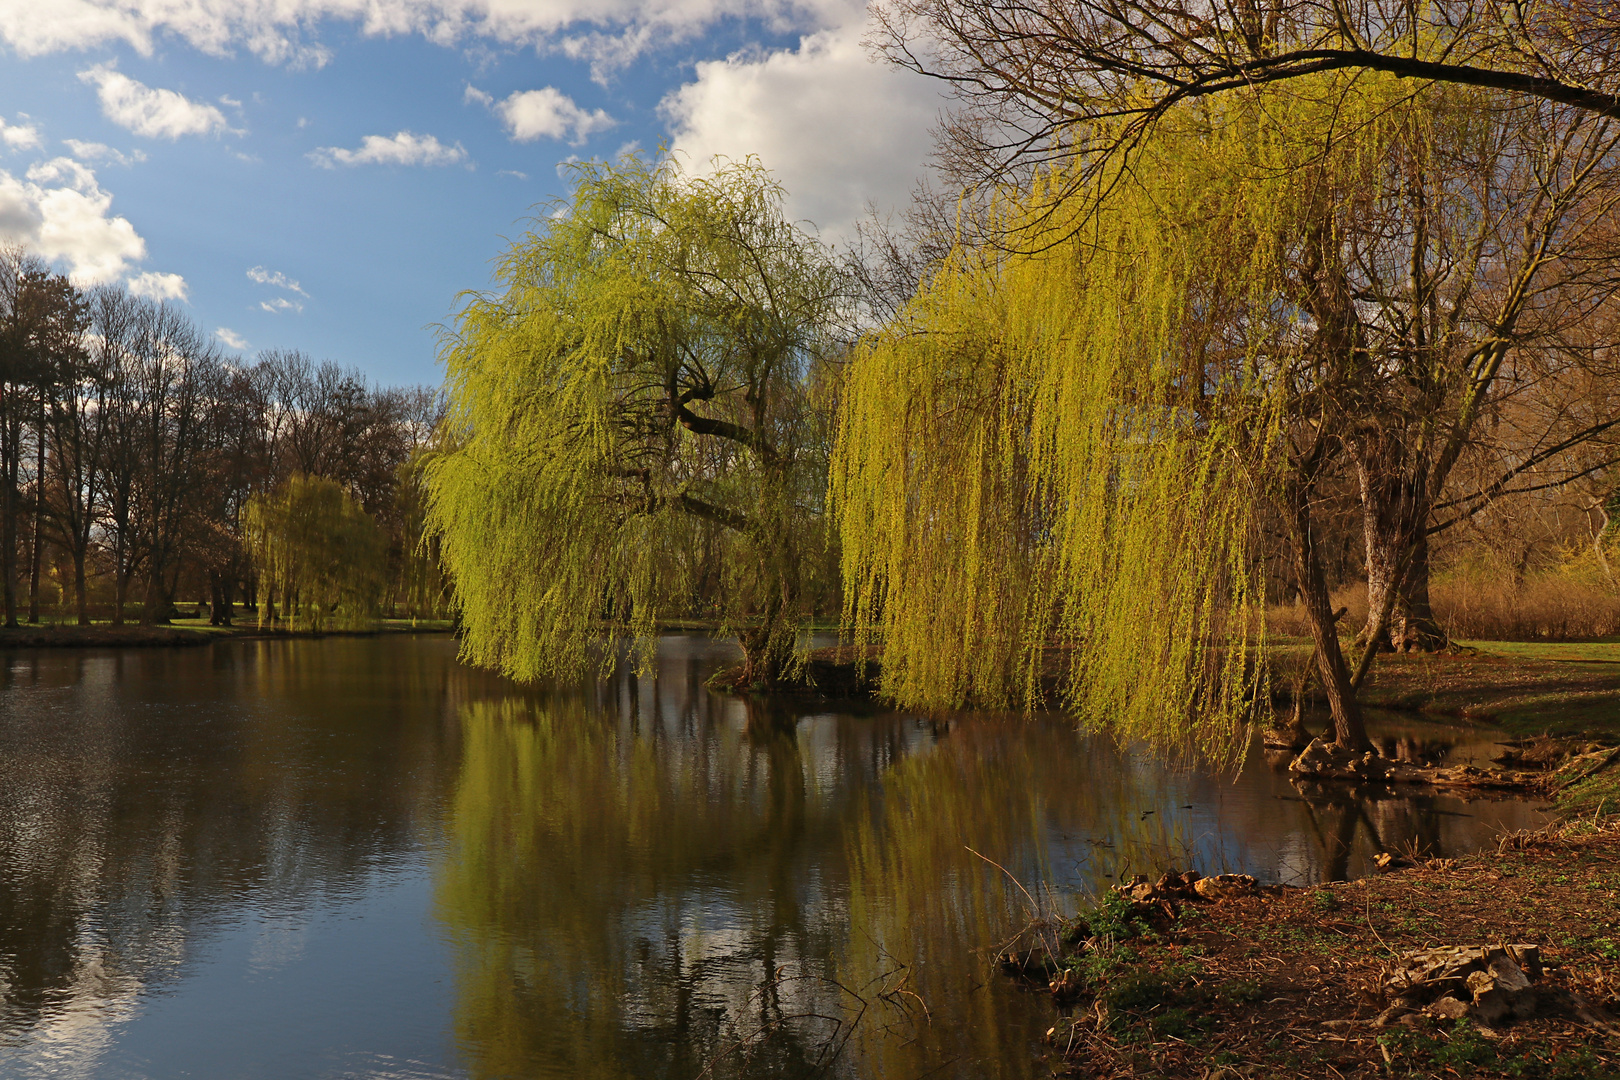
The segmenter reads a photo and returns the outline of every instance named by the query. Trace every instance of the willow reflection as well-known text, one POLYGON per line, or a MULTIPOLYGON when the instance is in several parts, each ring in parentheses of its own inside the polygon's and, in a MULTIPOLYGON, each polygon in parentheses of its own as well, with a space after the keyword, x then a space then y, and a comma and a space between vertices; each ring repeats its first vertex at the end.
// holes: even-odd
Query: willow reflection
POLYGON ((464 708, 462 772, 452 812, 452 849, 440 876, 438 911, 455 935, 458 955, 457 1033, 479 1076, 533 1072, 594 1077, 696 1074, 733 1043, 749 1038, 755 1068, 766 1056, 789 1075, 816 1060, 826 1025, 808 1014, 838 1015, 837 988, 814 979, 779 980, 784 966, 815 976, 828 952, 829 899, 804 858, 807 847, 832 848, 837 820, 822 807, 810 805, 796 736, 771 725, 708 724, 701 738, 662 738, 660 724, 644 727, 567 700, 544 703, 503 701, 464 708))

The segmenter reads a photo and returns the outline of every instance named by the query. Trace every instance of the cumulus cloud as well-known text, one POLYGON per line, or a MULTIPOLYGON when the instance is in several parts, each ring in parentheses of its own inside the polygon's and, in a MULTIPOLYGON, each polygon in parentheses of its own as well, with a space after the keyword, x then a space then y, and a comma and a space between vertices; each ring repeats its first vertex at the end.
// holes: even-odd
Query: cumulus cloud
MULTIPOLYGON (((9 124, 0 117, 0 141, 8 148, 14 150, 38 149, 42 144, 38 129, 35 125, 25 123, 9 124)), ((22 122, 27 119, 26 115, 18 114, 17 119, 22 122)))
POLYGON ((214 332, 215 337, 231 349, 240 350, 245 350, 249 348, 249 344, 244 337, 226 327, 218 327, 214 332))
POLYGON ((232 131, 223 113, 215 106, 190 100, 174 90, 150 88, 107 65, 100 65, 79 73, 80 80, 96 86, 103 113, 107 119, 141 136, 175 140, 188 135, 206 136, 232 131))
POLYGON ((123 43, 143 55, 151 55, 156 39, 171 36, 212 55, 225 56, 244 48, 270 63, 309 66, 324 64, 331 54, 313 35, 323 21, 349 21, 370 37, 416 34, 446 47, 477 38, 503 45, 550 45, 605 66, 622 66, 647 46, 693 37, 722 19, 741 17, 758 18, 774 32, 826 28, 859 18, 860 0, 231 0, 0 0, 0 40, 22 57, 123 43))
POLYGON ((372 135, 364 137, 358 149, 331 147, 318 148, 307 156, 316 164, 325 168, 378 164, 417 166, 447 165, 466 160, 467 153, 460 143, 447 147, 431 135, 418 135, 408 131, 401 131, 390 137, 372 135))
POLYGON ((183 300, 187 298, 188 286, 181 275, 172 273, 144 272, 131 278, 128 283, 128 290, 131 295, 159 301, 174 299, 183 300))
MULTIPOLYGON (((531 141, 542 137, 567 141, 572 145, 582 145, 592 134, 615 127, 618 122, 602 109, 588 111, 577 105, 570 97, 554 87, 513 93, 497 105, 492 106, 514 140, 531 141)), ((483 101, 487 106, 492 100, 490 96, 468 85, 466 99, 483 101)))
POLYGON ((145 161, 147 157, 144 151, 136 149, 126 154, 103 143, 68 139, 63 141, 63 145, 67 146, 74 157, 82 161, 105 161, 124 167, 145 161))
POLYGON ((271 271, 261 265, 253 267, 246 271, 246 276, 255 283, 268 285, 298 294, 307 298, 308 294, 296 280, 291 279, 279 271, 271 271))
POLYGON ((15 243, 55 263, 65 264, 73 281, 82 286, 118 280, 146 257, 146 245, 127 219, 110 214, 112 196, 100 187, 92 170, 69 158, 57 158, 31 166, 24 180, 0 170, 0 241, 15 243))
MULTIPOLYGON (((282 272, 270 270, 261 265, 253 267, 246 271, 246 276, 255 283, 270 286, 308 299, 308 294, 297 281, 290 278, 282 272)), ((302 313, 303 303, 286 296, 279 296, 266 301, 261 301, 259 307, 264 311, 271 314, 280 314, 285 312, 302 313)))
POLYGON ((754 153, 787 189, 791 214, 815 222, 830 241, 848 239, 870 203, 882 210, 906 204, 932 150, 931 131, 945 103, 931 82, 873 62, 860 42, 863 27, 859 22, 804 37, 796 50, 769 53, 747 52, 697 65, 695 80, 668 94, 659 110, 672 125, 672 146, 688 155, 692 166, 702 168, 715 155, 739 159, 754 153))

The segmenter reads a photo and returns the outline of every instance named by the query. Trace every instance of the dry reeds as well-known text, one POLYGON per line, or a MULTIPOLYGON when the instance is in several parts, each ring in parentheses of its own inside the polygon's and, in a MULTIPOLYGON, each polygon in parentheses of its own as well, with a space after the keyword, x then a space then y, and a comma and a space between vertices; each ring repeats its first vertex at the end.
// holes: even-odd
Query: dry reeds
POLYGON ((1453 638, 1497 640, 1545 640, 1562 641, 1600 638, 1620 634, 1620 592, 1591 560, 1575 560, 1516 578, 1484 563, 1462 564, 1436 578, 1431 591, 1436 617, 1453 638))
MULTIPOLYGON (((1436 574, 1431 583, 1431 603, 1437 620, 1452 639, 1516 641, 1581 641, 1620 635, 1620 591, 1590 556, 1519 575, 1484 560, 1460 563, 1436 574)), ((1367 599, 1364 585, 1350 585, 1333 592, 1332 607, 1350 609, 1339 625, 1342 633, 1357 634, 1366 623, 1367 599)), ((1268 631, 1282 637, 1307 637, 1310 632, 1303 608, 1278 604, 1267 611, 1268 631)))

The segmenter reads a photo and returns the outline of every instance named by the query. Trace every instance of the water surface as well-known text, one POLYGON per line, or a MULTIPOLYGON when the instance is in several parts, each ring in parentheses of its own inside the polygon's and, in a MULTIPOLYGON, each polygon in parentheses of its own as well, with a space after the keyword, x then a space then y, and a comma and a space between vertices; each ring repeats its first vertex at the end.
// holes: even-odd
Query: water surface
MULTIPOLYGON (((1432 796, 1362 798, 1298 789, 1256 753, 1237 779, 1183 771, 1078 735, 1063 722, 967 714, 933 717, 713 697, 701 685, 727 648, 696 637, 665 638, 655 670, 539 692, 461 668, 448 637, 221 643, 206 649, 0 656, 0 1075, 9 1078, 295 1078, 833 1076, 902 1078, 1047 1075, 1037 1056, 1051 1006, 997 977, 986 957, 1042 904, 1066 909, 1111 880, 1172 865, 1299 883, 1363 874, 1378 851, 1412 845, 1451 855, 1542 819, 1530 803, 1432 796)), ((1492 733, 1394 721, 1380 731, 1405 749, 1476 761, 1491 755, 1492 733)))

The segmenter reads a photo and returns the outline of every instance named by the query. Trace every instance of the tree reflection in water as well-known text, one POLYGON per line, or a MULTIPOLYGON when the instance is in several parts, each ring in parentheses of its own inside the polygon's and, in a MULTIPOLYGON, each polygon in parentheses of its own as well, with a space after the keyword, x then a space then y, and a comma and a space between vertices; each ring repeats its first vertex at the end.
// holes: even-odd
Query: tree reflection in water
MULTIPOLYGON (((1367 872, 1377 851, 1415 843, 1451 855, 1536 820, 1527 803, 1301 791, 1257 757, 1236 779, 1181 769, 1080 736, 1066 720, 961 713, 927 718, 823 703, 721 699, 702 689, 723 648, 703 638, 666 638, 647 678, 616 677, 569 689, 526 690, 455 665, 453 642, 427 639, 249 643, 196 652, 40 657, 0 667, 0 1051, 6 1076, 326 1075, 333 1063, 418 1057, 419 1075, 699 1077, 839 1075, 1039 1076, 1033 1050, 1051 1009, 995 974, 987 954, 1025 923, 1034 897, 1064 910, 1119 876, 1177 866, 1300 882, 1367 872), (302 944, 264 960, 265 935, 302 944), (449 966, 456 993, 435 981, 449 966)), ((1406 722, 1385 734, 1445 743, 1457 761, 1459 732, 1406 722)))
POLYGON ((1361 821, 1384 847, 1408 840, 1453 848, 1466 841, 1433 800, 1301 799, 1290 782, 1256 760, 1239 779, 1201 774, 1082 737, 1063 721, 965 713, 928 719, 881 713, 806 713, 806 702, 718 699, 700 689, 703 671, 673 654, 645 679, 622 675, 594 690, 501 698, 461 708, 462 765, 438 887, 438 913, 453 932, 458 958, 457 1033, 476 1075, 638 1076, 841 1075, 1040 1075, 1033 1051, 1050 1014, 993 974, 992 953, 1039 909, 1071 911, 1079 896, 1120 877, 1170 865, 1249 870, 1269 879, 1338 877, 1370 858, 1355 838, 1361 821))

